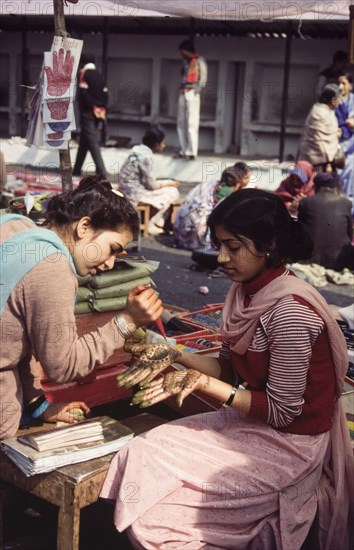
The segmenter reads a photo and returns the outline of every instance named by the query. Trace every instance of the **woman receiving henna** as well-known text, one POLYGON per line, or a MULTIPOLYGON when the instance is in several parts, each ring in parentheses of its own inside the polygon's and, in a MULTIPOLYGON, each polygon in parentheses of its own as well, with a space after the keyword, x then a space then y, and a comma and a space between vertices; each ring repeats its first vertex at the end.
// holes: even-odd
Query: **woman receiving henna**
POLYGON ((353 477, 353 459, 345 417, 339 400, 348 363, 344 338, 325 301, 317 291, 286 268, 286 263, 306 259, 311 255, 312 243, 301 223, 292 219, 281 199, 274 194, 254 189, 242 189, 223 200, 212 212, 208 221, 213 241, 219 248, 218 260, 223 266, 232 282, 223 307, 222 320, 223 345, 218 358, 177 351, 165 345, 133 347, 133 364, 118 380, 121 385, 141 384, 132 401, 145 408, 175 395, 180 403, 195 389, 221 401, 217 411, 176 420, 133 439, 112 461, 101 496, 116 501, 114 519, 116 529, 127 532, 133 548, 168 550, 177 549, 301 549, 316 515, 315 531, 320 548, 346 550, 348 546, 349 499, 353 477), (167 365, 175 361, 186 368, 164 374, 167 365))

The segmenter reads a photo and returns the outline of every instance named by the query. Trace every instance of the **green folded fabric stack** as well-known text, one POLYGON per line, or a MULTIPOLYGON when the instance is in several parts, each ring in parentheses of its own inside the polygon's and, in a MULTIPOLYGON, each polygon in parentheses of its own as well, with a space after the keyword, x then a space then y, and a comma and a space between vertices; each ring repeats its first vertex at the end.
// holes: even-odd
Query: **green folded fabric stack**
POLYGON ((75 314, 89 313, 94 311, 99 312, 113 311, 125 308, 128 293, 134 288, 139 285, 148 285, 156 287, 150 276, 157 268, 160 263, 143 259, 127 259, 122 260, 117 260, 115 267, 111 270, 95 276, 78 277, 79 286, 75 308, 75 314))

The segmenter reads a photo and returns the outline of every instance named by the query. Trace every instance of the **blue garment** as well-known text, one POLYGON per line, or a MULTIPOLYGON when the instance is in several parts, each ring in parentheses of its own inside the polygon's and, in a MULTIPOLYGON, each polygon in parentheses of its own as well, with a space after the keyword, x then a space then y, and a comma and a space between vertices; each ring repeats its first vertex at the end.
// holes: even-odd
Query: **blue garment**
POLYGON ((1 314, 12 291, 25 275, 39 263, 43 259, 54 254, 64 255, 68 260, 75 274, 76 270, 70 252, 64 243, 53 231, 37 227, 34 222, 28 218, 15 214, 6 214, 0 216, 0 225, 13 220, 25 220, 33 222, 34 228, 22 230, 8 238, 0 245, 1 263, 0 307, 1 314))
POLYGON ((347 126, 344 122, 349 118, 354 118, 354 93, 349 93, 346 100, 342 100, 341 104, 336 108, 335 112, 338 122, 338 124, 342 131, 342 134, 340 138, 340 142, 343 148, 345 155, 345 165, 343 170, 338 170, 338 174, 340 175, 342 182, 344 191, 347 197, 353 197, 354 173, 354 129, 347 126))
POLYGON ((220 181, 213 180, 208 182, 203 182, 195 186, 187 195, 178 210, 173 227, 175 243, 178 247, 190 250, 205 249, 211 248, 210 232, 207 226, 207 220, 216 203, 215 193, 220 181))

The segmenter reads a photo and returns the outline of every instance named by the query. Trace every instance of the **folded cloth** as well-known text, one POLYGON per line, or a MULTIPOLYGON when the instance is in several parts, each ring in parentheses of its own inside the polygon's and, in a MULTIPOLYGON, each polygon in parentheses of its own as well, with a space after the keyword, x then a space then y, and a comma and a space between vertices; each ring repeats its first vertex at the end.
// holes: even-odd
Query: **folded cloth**
POLYGON ((354 328, 354 303, 346 307, 338 309, 338 312, 342 319, 347 322, 349 329, 353 330, 354 328))
POLYGON ((115 311, 124 309, 127 299, 127 295, 115 298, 109 298, 97 300, 93 299, 89 301, 85 302, 77 303, 75 306, 75 314, 91 313, 95 311, 100 312, 115 311))
POLYGON ((290 269, 295 272, 298 277, 305 280, 310 284, 316 287, 322 287, 328 284, 326 277, 326 270, 324 267, 317 264, 306 264, 294 263, 287 266, 290 269))
POLYGON ((354 274, 353 274, 348 271, 341 273, 335 271, 331 269, 327 269, 326 272, 326 276, 329 281, 335 284, 339 284, 339 285, 343 284, 348 285, 354 285, 354 274))
POLYGON ((148 276, 156 270, 158 266, 158 262, 137 262, 137 263, 121 261, 111 270, 105 272, 99 275, 91 276, 88 282, 86 285, 92 288, 96 288, 97 289, 120 284, 129 281, 148 276))
POLYGON ((121 283, 121 284, 97 289, 95 288, 91 288, 88 286, 80 286, 78 290, 77 297, 77 302, 84 302, 89 301, 94 299, 111 298, 125 296, 134 288, 139 285, 149 285, 155 287, 154 283, 150 277, 141 277, 133 280, 121 283))

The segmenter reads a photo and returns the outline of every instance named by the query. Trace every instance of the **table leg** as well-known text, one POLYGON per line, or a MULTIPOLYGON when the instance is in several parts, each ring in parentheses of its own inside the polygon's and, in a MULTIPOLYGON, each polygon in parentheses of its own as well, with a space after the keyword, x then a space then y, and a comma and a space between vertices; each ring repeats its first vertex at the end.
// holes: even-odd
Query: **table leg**
POLYGON ((57 550, 79 550, 80 513, 80 507, 77 501, 73 497, 72 501, 68 500, 59 508, 57 534, 57 550))
POLYGON ((3 521, 4 503, 4 497, 5 489, 0 481, 0 550, 4 549, 3 548, 3 521))

